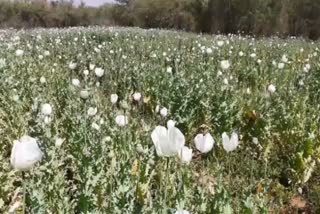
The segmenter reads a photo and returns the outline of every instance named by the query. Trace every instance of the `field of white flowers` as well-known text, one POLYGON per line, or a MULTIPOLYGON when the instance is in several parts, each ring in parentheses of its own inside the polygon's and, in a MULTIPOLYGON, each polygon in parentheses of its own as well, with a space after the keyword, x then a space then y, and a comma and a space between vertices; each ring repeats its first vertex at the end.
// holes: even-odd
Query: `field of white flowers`
POLYGON ((28 31, 0 30, 0 213, 175 213, 179 214, 196 213, 320 213, 320 44, 293 38, 282 40, 278 38, 257 39, 232 35, 226 36, 197 35, 178 32, 121 28, 72 28, 68 29, 37 29, 28 31))

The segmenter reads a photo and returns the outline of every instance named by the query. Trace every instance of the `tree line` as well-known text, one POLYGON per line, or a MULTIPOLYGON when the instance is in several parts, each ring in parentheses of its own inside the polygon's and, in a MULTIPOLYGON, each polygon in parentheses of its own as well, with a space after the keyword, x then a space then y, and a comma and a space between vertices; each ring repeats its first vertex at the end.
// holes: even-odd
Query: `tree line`
POLYGON ((30 3, 10 3, 6 1, 0 2, 0 27, 14 27, 18 28, 33 27, 59 27, 74 26, 105 25, 138 26, 144 28, 160 28, 175 29, 206 33, 238 33, 262 36, 278 35, 279 36, 303 36, 312 39, 316 39, 320 37, 320 0, 117 0, 119 4, 107 4, 97 8, 86 7, 83 3, 78 7, 74 7, 72 3, 61 0, 58 2, 51 2, 50 4, 30 3))

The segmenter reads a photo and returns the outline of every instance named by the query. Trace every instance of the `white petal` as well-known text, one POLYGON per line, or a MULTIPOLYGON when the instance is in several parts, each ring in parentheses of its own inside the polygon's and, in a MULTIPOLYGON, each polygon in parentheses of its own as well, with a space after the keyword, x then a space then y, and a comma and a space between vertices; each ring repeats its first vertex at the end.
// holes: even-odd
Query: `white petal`
POLYGON ((192 149, 189 148, 185 146, 180 150, 179 154, 178 154, 180 159, 182 163, 184 163, 188 164, 192 159, 192 149))
POLYGON ((178 154, 178 153, 183 146, 184 146, 185 142, 185 138, 184 136, 178 128, 174 127, 173 127, 168 130, 168 135, 170 143, 170 148, 173 154, 178 154))
POLYGON ((15 140, 13 144, 13 145, 11 153, 10 162, 13 167, 15 163, 15 161, 16 149, 18 145, 16 144, 19 144, 19 141, 15 140))
POLYGON ((174 213, 176 214, 190 214, 190 212, 186 210, 179 210, 174 213))
POLYGON ((222 139, 223 147, 227 152, 231 151, 230 148, 230 140, 228 135, 224 132, 222 135, 222 139))
POLYGON ((208 132, 205 136, 205 142, 210 144, 215 142, 214 141, 214 140, 211 134, 209 133, 208 132))
POLYGON ((234 148, 235 150, 238 145, 239 145, 238 134, 234 132, 233 132, 231 136, 231 137, 230 141, 234 148))
POLYGON ((13 166, 15 169, 22 170, 26 170, 32 168, 37 162, 41 160, 43 155, 41 151, 38 146, 36 139, 33 138, 28 136, 23 136, 20 140, 16 145, 14 149, 14 154, 13 152, 14 157, 12 157, 13 162, 13 166))
POLYGON ((205 144, 204 142, 205 146, 205 151, 202 152, 206 153, 212 150, 214 144, 214 140, 210 133, 207 133, 205 136, 205 140, 204 138, 205 144))
POLYGON ((204 141, 204 137, 203 134, 198 134, 194 139, 195 145, 198 150, 201 151, 203 150, 204 141))
POLYGON ((158 156, 163 156, 164 154, 162 153, 161 144, 163 144, 166 139, 167 141, 167 129, 165 127, 161 126, 157 126, 153 131, 151 135, 152 140, 155 146, 156 150, 158 156))
POLYGON ((24 135, 24 136, 20 138, 20 142, 23 143, 30 143, 30 145, 36 145, 36 139, 26 135, 24 135))
POLYGON ((167 123, 167 127, 168 129, 176 126, 175 125, 176 122, 172 120, 168 120, 167 123))
POLYGON ((128 124, 128 117, 123 115, 118 115, 117 117, 116 115, 115 122, 118 124, 116 125, 123 126, 124 126, 128 124))

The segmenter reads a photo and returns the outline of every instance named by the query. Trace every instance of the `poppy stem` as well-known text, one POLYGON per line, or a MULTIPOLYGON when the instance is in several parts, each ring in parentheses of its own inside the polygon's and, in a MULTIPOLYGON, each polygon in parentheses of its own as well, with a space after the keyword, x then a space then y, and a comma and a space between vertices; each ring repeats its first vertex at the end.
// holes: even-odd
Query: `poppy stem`
POLYGON ((265 168, 264 173, 265 181, 267 178, 267 172, 268 164, 268 160, 265 160, 265 168))
POLYGON ((23 188, 23 200, 22 209, 22 213, 25 214, 26 212, 25 213, 26 201, 26 184, 24 172, 22 172, 22 176, 23 188))
POLYGON ((137 210, 136 210, 138 213, 142 211, 139 208, 141 207, 139 199, 139 189, 140 173, 140 155, 138 155, 138 159, 137 172, 136 185, 135 196, 136 206, 137 210))
POLYGON ((167 210, 167 197, 168 187, 170 175, 169 164, 170 166, 170 159, 168 156, 166 163, 166 172, 165 187, 165 213, 167 210))
POLYGON ((182 183, 180 190, 180 198, 181 202, 183 200, 184 192, 184 191, 186 187, 186 180, 187 174, 186 167, 185 167, 182 165, 180 165, 181 181, 182 182, 181 185, 182 183))
POLYGON ((230 184, 231 172, 231 164, 230 157, 231 159, 231 154, 227 155, 228 170, 228 186, 230 184))
MULTIPOLYGON (((84 127, 84 139, 85 149, 87 145, 86 144, 87 130, 87 116, 85 113, 84 122, 85 126, 84 127)), ((85 100, 84 108, 86 112, 87 109, 87 103, 85 100)))

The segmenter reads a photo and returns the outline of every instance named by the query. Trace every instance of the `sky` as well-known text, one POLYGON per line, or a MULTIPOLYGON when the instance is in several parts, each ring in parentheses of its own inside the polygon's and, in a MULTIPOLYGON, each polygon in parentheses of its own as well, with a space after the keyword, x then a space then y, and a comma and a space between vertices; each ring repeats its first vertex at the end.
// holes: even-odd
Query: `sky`
MULTIPOLYGON (((106 3, 111 3, 116 1, 112 0, 83 0, 84 3, 88 6, 93 6, 95 7, 100 6, 106 3)), ((81 1, 82 0, 74 0, 74 3, 77 5, 79 5, 81 1)))

